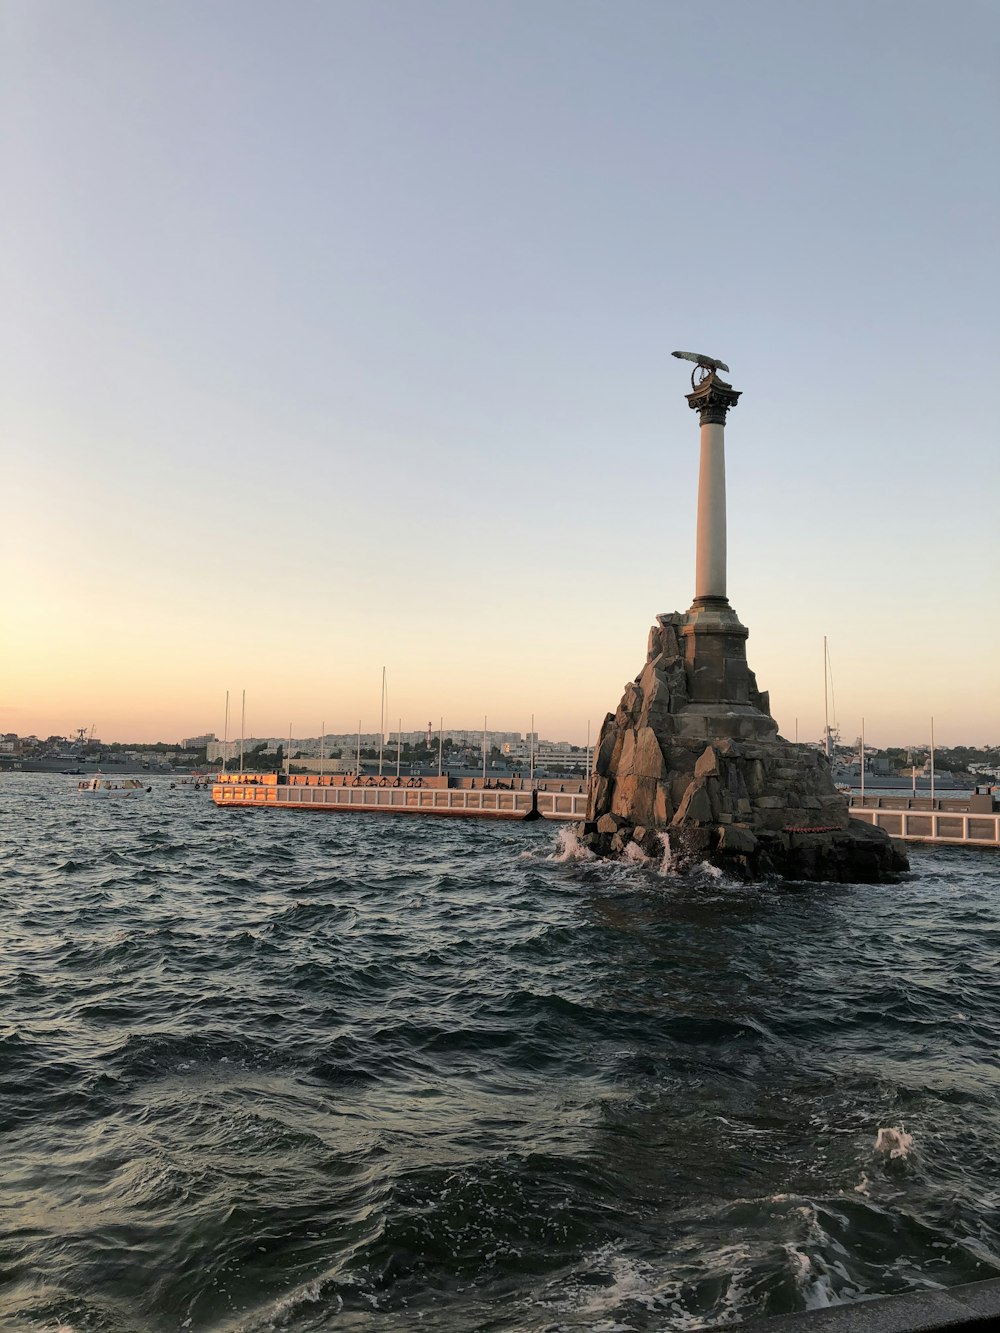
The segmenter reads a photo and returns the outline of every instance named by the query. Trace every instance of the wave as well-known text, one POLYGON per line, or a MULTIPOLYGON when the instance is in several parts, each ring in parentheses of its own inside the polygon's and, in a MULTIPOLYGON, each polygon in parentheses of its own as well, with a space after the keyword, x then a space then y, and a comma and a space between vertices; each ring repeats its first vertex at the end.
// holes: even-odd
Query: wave
POLYGON ((8 895, 0 922, 0 1132, 11 1219, 0 1223, 0 1249, 10 1273, 45 1273, 47 1286, 15 1280, 0 1289, 0 1325, 80 1328, 305 1329, 336 1326, 462 1333, 473 1327, 654 1328, 664 1333, 996 1275, 1000 1268, 1000 1085, 994 956, 1000 925, 997 866, 977 853, 921 850, 903 893, 862 886, 785 891, 726 883, 701 866, 680 874, 669 858, 595 863, 568 828, 412 820, 224 818, 202 801, 176 798, 123 817, 61 801, 57 785, 4 775, 0 814, 19 842, 0 846, 8 895))

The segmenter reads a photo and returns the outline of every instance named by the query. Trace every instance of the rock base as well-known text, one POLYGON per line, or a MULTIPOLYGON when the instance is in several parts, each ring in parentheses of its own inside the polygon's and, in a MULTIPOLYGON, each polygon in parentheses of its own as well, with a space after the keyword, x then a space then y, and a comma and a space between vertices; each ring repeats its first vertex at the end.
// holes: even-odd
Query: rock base
POLYGON ((633 843, 647 856, 662 857, 666 846, 677 868, 708 861, 735 878, 752 879, 775 875, 790 879, 881 883, 909 867, 904 853, 885 833, 850 817, 847 799, 834 788, 828 761, 820 752, 783 740, 744 657, 747 632, 726 602, 661 616, 650 632, 646 667, 626 688, 618 710, 606 718, 599 738, 582 843, 599 856, 621 857, 633 843))

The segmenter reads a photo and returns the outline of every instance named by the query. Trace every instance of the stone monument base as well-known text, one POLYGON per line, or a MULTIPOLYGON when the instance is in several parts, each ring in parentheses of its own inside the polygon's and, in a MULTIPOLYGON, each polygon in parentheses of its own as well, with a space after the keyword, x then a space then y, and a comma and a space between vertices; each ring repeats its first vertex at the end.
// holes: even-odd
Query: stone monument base
POLYGON ((598 856, 625 856, 633 843, 646 855, 661 857, 667 847, 677 868, 706 861, 735 877, 750 880, 774 874, 788 879, 881 882, 909 867, 904 853, 884 832, 850 818, 847 799, 836 791, 825 755, 779 737, 766 694, 758 690, 745 656, 746 631, 724 599, 706 599, 686 614, 661 615, 650 633, 646 667, 626 689, 617 711, 606 718, 599 738, 582 841, 598 856))

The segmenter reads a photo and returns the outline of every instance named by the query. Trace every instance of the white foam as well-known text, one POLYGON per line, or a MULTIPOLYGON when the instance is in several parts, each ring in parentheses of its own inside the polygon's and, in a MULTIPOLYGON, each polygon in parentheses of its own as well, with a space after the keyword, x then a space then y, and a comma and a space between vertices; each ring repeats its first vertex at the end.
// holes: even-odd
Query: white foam
POLYGON ((830 1240, 828 1234, 820 1224, 818 1211, 815 1205, 808 1200, 792 1208, 792 1213, 802 1218, 806 1227, 806 1240, 811 1243, 821 1245, 830 1240))
POLYGON ((582 843, 578 835, 573 827, 562 827, 557 834, 557 851, 550 855, 547 859, 554 862, 571 862, 588 861, 594 859, 594 853, 582 843))
POLYGON ((591 1270, 603 1270, 609 1280, 606 1285, 596 1286, 574 1275, 556 1282, 537 1303, 564 1313, 571 1312, 593 1318, 609 1314, 624 1301, 631 1301, 647 1308, 652 1295, 653 1275, 651 1267, 642 1261, 620 1254, 610 1242, 588 1256, 587 1267, 591 1270))
POLYGON ((352 1285, 352 1278, 342 1275, 338 1278, 330 1271, 296 1287, 264 1308, 247 1316, 235 1326, 239 1333, 267 1333, 285 1327, 290 1319, 301 1312, 301 1307, 323 1301, 333 1301, 329 1314, 339 1313, 343 1308, 343 1299, 337 1292, 327 1293, 327 1288, 336 1281, 341 1285, 352 1285))
POLYGON ((564 1313, 572 1313, 594 1319, 603 1316, 614 1319, 613 1311, 624 1301, 630 1301, 642 1307, 651 1308, 653 1273, 648 1263, 618 1253, 610 1242, 587 1257, 587 1270, 602 1270, 609 1282, 595 1287, 578 1273, 554 1281, 536 1304, 564 1313))
POLYGON ((901 1127, 882 1127, 878 1131, 874 1147, 876 1152, 886 1155, 891 1159, 902 1159, 907 1157, 913 1145, 913 1137, 901 1127))
POLYGON ((592 1333, 636 1333, 636 1323, 622 1322, 638 1316, 640 1327, 647 1327, 648 1314, 656 1314, 659 1333, 694 1333, 710 1324, 737 1322, 744 1309, 749 1288, 745 1285, 751 1274, 748 1249, 745 1245, 726 1246, 703 1257, 707 1271, 728 1270, 727 1287, 720 1297, 720 1307, 709 1313, 695 1313, 685 1308, 684 1295, 691 1282, 690 1276, 663 1277, 647 1261, 620 1253, 611 1242, 586 1257, 586 1270, 602 1272, 607 1282, 595 1285, 578 1272, 553 1281, 541 1297, 527 1303, 587 1320, 586 1327, 592 1333))
POLYGON ((811 1256, 801 1251, 793 1244, 787 1243, 783 1247, 791 1263, 793 1279, 801 1294, 805 1308, 809 1310, 821 1309, 840 1303, 835 1293, 829 1271, 820 1256, 811 1256))

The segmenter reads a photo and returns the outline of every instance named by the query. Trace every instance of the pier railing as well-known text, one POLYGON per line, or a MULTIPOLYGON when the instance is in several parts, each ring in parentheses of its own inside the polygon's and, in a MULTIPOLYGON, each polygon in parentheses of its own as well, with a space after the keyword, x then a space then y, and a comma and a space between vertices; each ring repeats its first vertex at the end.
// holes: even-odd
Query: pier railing
POLYGON ((227 781, 221 778, 213 785, 213 799, 217 805, 344 811, 356 810, 509 819, 523 819, 536 813, 546 819, 563 821, 580 820, 585 817, 587 800, 586 793, 520 790, 505 788, 455 788, 420 786, 394 786, 278 784, 274 782, 227 781))
POLYGON ((923 811, 877 808, 852 804, 850 812, 852 818, 866 821, 893 837, 903 840, 1000 847, 1000 813, 976 813, 936 810, 923 811))

